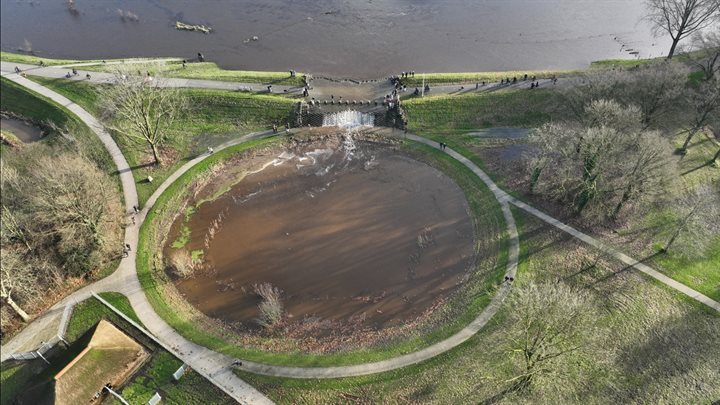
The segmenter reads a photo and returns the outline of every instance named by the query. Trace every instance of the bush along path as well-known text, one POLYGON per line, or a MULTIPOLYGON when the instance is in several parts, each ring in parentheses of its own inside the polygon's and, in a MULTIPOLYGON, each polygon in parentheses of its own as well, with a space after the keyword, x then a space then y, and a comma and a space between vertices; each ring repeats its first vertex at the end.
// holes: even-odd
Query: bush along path
MULTIPOLYGON (((187 341, 160 318, 147 300, 138 281, 135 269, 135 251, 137 247, 138 228, 157 199, 167 187, 183 173, 209 155, 202 155, 188 162, 162 184, 141 211, 137 226, 128 227, 126 241, 133 247, 128 258, 122 261, 120 268, 110 277, 79 291, 67 299, 76 299, 89 294, 89 289, 100 291, 100 287, 120 292, 128 296, 140 319, 156 337, 175 350, 179 357, 201 372, 224 390, 241 390, 243 394, 230 394, 244 402, 261 403, 269 400, 234 376, 231 371, 235 359, 215 352, 187 341)), ((395 369, 424 361, 449 350, 467 340, 493 317, 512 286, 506 282, 501 285, 491 302, 476 319, 458 333, 445 340, 416 352, 378 362, 340 367, 297 367, 275 366, 243 361, 240 368, 247 371, 274 376, 301 378, 336 378, 371 374, 395 369)), ((508 205, 512 204, 583 241, 610 254, 616 258, 694 299, 720 311, 719 303, 683 285, 665 277, 643 264, 566 225, 559 221, 514 198, 498 187, 480 168, 460 154, 445 146, 444 151, 467 167, 486 183, 501 205, 506 222, 509 241, 509 257, 506 273, 508 277, 515 277, 518 257, 518 234, 508 205)), ((74 112, 80 110, 80 115, 102 139, 106 133, 94 118, 68 100, 45 88, 22 78, 15 74, 8 74, 8 78, 28 87, 68 107, 74 112)), ((251 139, 270 135, 268 132, 243 137, 218 147, 217 151, 251 139)), ((437 142, 408 133, 407 139, 437 147, 437 142)), ((119 173, 129 175, 132 189, 134 191, 130 169, 118 163, 119 173)), ((131 195, 131 199, 126 196, 126 206, 131 207, 137 198, 131 195)))
MULTIPOLYGON (((172 349, 172 353, 240 403, 257 404, 268 404, 273 402, 233 374, 231 367, 233 360, 188 341, 167 325, 154 311, 146 298, 136 274, 136 254, 138 242, 139 228, 147 212, 147 208, 140 213, 140 221, 126 227, 124 243, 130 246, 127 256, 122 259, 118 268, 112 275, 82 288, 52 307, 48 312, 57 313, 69 303, 78 302, 90 297, 93 292, 114 291, 119 292, 127 296, 141 321, 156 338, 172 349)), ((123 191, 126 213, 132 216, 138 203, 136 188, 130 167, 115 142, 99 122, 84 109, 62 96, 13 72, 3 71, 2 75, 10 80, 58 103, 77 115, 101 140, 115 162, 120 178, 123 191)), ((2 350, 3 359, 7 358, 26 342, 34 340, 32 335, 53 326, 55 317, 40 317, 11 340, 2 350)), ((204 156, 195 159, 200 162, 204 156)))
MULTIPOLYGON (((86 287, 63 300, 71 303, 88 298, 92 292, 113 291, 122 293, 128 297, 139 318, 157 338, 169 347, 174 348, 173 353, 198 371, 205 372, 211 381, 238 399, 232 392, 237 388, 249 392, 254 389, 233 375, 232 367, 236 360, 188 341, 180 335, 159 317, 147 299, 138 280, 135 266, 138 237, 138 230, 160 195, 180 176, 210 155, 204 154, 189 161, 168 178, 153 194, 139 214, 135 224, 126 228, 126 241, 131 247, 128 257, 123 259, 117 271, 110 276, 86 287)), ((315 368, 274 366, 243 361, 241 368, 248 371, 270 375, 303 378, 335 378, 377 373, 400 368, 427 360, 460 345, 482 328, 496 313, 510 290, 510 283, 503 283, 490 303, 476 319, 458 333, 445 340, 416 352, 378 362, 350 366, 315 368)), ((62 96, 42 86, 13 73, 7 73, 6 77, 67 107, 87 123, 106 142, 110 150, 116 150, 118 171, 127 181, 122 182, 124 189, 129 191, 125 194, 127 213, 132 212, 132 207, 138 203, 131 171, 112 139, 97 121, 84 110, 62 96)), ((506 221, 509 240, 509 258, 505 275, 514 279, 517 267, 519 243, 515 223, 507 203, 502 203, 502 210, 506 221)), ((270 131, 246 136, 216 147, 216 152, 249 140, 272 135, 270 131)), ((482 178, 498 197, 502 195, 489 177, 473 165, 474 169, 483 174, 482 178)), ((266 398, 256 391, 252 403, 262 403, 266 398)), ((12 342, 27 338, 26 334, 21 332, 12 342)))

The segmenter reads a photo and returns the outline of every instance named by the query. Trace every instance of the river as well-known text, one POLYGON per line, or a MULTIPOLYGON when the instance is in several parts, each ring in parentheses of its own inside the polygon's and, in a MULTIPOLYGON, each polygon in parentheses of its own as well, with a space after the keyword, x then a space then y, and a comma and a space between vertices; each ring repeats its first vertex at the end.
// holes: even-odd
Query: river
POLYGON ((658 56, 667 51, 667 41, 653 38, 646 23, 640 21, 644 11, 642 0, 615 1, 549 0, 241 0, 190 1, 134 0, 74 0, 71 6, 64 0, 0 0, 2 15, 0 48, 5 51, 27 50, 46 57, 83 59, 162 56, 193 57, 200 52, 223 67, 250 70, 295 70, 334 77, 379 78, 409 70, 420 72, 512 70, 535 69, 571 69, 585 66, 593 60, 658 56), (215 32, 208 34, 175 30, 175 21, 210 25, 215 32), (630 54, 628 47, 639 54, 630 54))

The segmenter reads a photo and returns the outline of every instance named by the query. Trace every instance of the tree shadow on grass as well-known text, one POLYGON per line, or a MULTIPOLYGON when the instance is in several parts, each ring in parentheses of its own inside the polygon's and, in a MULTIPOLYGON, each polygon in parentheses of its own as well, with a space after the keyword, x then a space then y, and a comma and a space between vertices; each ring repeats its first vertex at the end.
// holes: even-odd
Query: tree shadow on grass
POLYGON ((623 395, 623 402, 644 403, 657 403, 657 400, 680 403, 701 403, 715 399, 720 395, 720 370, 717 366, 720 355, 720 324, 713 316, 697 310, 691 310, 681 315, 671 316, 659 322, 655 322, 645 330, 638 334, 639 340, 634 340, 621 349, 615 361, 616 366, 630 380, 626 387, 620 387, 621 392, 609 392, 608 398, 619 395, 623 395), (673 399, 667 397, 675 395, 673 399))

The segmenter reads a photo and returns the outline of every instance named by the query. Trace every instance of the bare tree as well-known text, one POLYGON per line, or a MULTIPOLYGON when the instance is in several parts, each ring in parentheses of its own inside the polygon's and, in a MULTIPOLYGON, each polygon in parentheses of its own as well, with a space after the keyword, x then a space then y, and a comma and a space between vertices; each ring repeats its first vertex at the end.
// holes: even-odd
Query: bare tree
POLYGON ((652 23, 654 32, 658 35, 663 34, 668 34, 672 40, 672 44, 667 57, 668 59, 672 58, 679 42, 683 39, 711 25, 720 18, 720 0, 646 0, 646 5, 648 12, 647 19, 652 23))
POLYGON ((584 122, 553 123, 542 127, 532 133, 530 139, 540 152, 530 158, 531 186, 536 187, 540 193, 562 201, 567 201, 578 214, 585 214, 586 208, 591 208, 588 217, 605 218, 615 218, 623 207, 629 202, 649 198, 660 194, 671 177, 668 172, 671 154, 667 140, 663 139, 658 132, 643 130, 640 123, 641 111, 636 107, 627 107, 613 101, 599 100, 587 106, 584 122))
POLYGON ((64 154, 54 157, 39 157, 32 166, 32 171, 28 174, 27 185, 30 189, 27 201, 38 231, 52 236, 59 253, 63 256, 66 268, 74 272, 86 272, 91 263, 103 260, 90 260, 92 255, 102 254, 114 248, 118 241, 106 241, 112 227, 118 226, 117 219, 121 209, 118 201, 107 198, 114 186, 106 176, 94 165, 81 157, 68 154, 64 154))
POLYGON ((18 295, 31 295, 37 293, 37 279, 33 275, 32 268, 24 264, 22 257, 13 250, 6 247, 0 250, 0 299, 10 306, 13 310, 24 322, 28 322, 30 318, 27 313, 15 300, 18 295))
POLYGON ((586 119, 586 110, 587 106, 599 100, 614 100, 621 104, 637 106, 640 110, 641 116, 640 120, 645 128, 655 127, 675 116, 672 112, 679 107, 680 102, 684 93, 687 80, 688 70, 683 64, 666 62, 659 64, 653 64, 629 70, 598 71, 586 73, 577 78, 573 84, 564 91, 564 97, 567 106, 576 121, 582 121, 586 119))
POLYGON ((668 240, 661 251, 668 252, 674 245, 679 244, 678 253, 688 257, 695 257, 702 256, 713 237, 720 234, 720 222, 716 220, 720 217, 720 189, 717 184, 701 185, 690 191, 675 204, 677 212, 681 215, 676 222, 668 240))
POLYGON ((691 62, 695 66, 703 72, 703 80, 707 81, 713 79, 720 69, 720 29, 707 32, 700 32, 693 35, 691 48, 686 51, 685 55, 691 62))
POLYGON ((102 87, 100 91, 103 104, 105 122, 107 126, 132 141, 146 144, 152 152, 155 164, 162 164, 159 149, 167 139, 168 132, 174 121, 184 111, 186 103, 184 98, 177 90, 163 87, 161 79, 150 76, 141 76, 130 74, 126 71, 118 71, 113 85, 102 87))
POLYGON ((687 136, 680 150, 683 153, 685 153, 693 137, 707 125, 713 122, 716 126, 720 121, 720 91, 720 78, 714 78, 699 84, 698 88, 690 91, 687 98, 687 103, 690 109, 690 118, 686 130, 687 136))
POLYGON ((514 390, 523 390, 529 388, 538 377, 549 374, 556 377, 562 373, 562 366, 557 364, 557 360, 571 353, 585 348, 588 344, 584 337, 591 331, 594 312, 590 299, 585 293, 573 289, 561 283, 549 284, 539 284, 529 283, 515 290, 509 299, 508 306, 512 323, 508 331, 509 351, 514 359, 518 359, 516 376, 509 380, 514 390))
POLYGON ((673 114, 680 108, 680 104, 685 93, 689 69, 681 63, 665 62, 663 63, 643 66, 633 71, 626 72, 623 82, 620 86, 621 90, 618 95, 614 98, 627 105, 635 105, 640 108, 642 115, 641 121, 644 128, 657 127, 665 123, 675 125, 673 118, 679 114, 673 114))

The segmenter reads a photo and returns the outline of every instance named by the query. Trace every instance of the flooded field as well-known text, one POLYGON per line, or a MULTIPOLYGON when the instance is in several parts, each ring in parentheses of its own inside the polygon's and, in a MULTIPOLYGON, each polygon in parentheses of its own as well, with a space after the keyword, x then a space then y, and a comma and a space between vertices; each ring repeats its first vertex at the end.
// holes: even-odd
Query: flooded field
POLYGON ((643 0, 491 0, 487 1, 465 0, 250 0, 211 2, 184 0, 173 1, 145 0, 64 1, 0 0, 2 15, 0 47, 5 51, 27 50, 45 57, 94 59, 99 58, 169 56, 192 58, 199 52, 227 68, 254 70, 295 70, 334 77, 379 78, 409 70, 424 72, 568 68, 580 68, 597 59, 659 56, 668 49, 667 40, 653 38, 646 23, 640 20, 644 13, 643 0), (214 32, 207 34, 175 30, 176 21, 210 26, 214 32))
POLYGON ((30 124, 22 120, 10 118, 4 118, 0 118, 0 128, 13 134, 24 143, 30 143, 38 141, 42 138, 43 134, 41 129, 30 124))
MULTIPOLYGON (((180 251, 171 245, 182 233, 183 225, 191 230, 185 251, 203 251, 201 268, 194 277, 178 281, 177 286, 186 299, 207 315, 232 323, 237 322, 250 329, 256 328, 260 298, 253 293, 253 284, 269 283, 283 290, 282 300, 290 322, 319 321, 359 324, 376 328, 395 325, 418 317, 450 294, 463 281, 474 262, 473 227, 463 192, 449 177, 431 166, 412 159, 391 147, 364 142, 347 140, 337 145, 314 145, 255 159, 251 173, 216 200, 202 204, 186 223, 182 214, 173 226, 164 252, 167 257, 180 251)), ((196 198, 196 202, 214 193, 218 182, 196 198)), ((234 180, 221 174, 218 181, 230 184, 234 180)))

